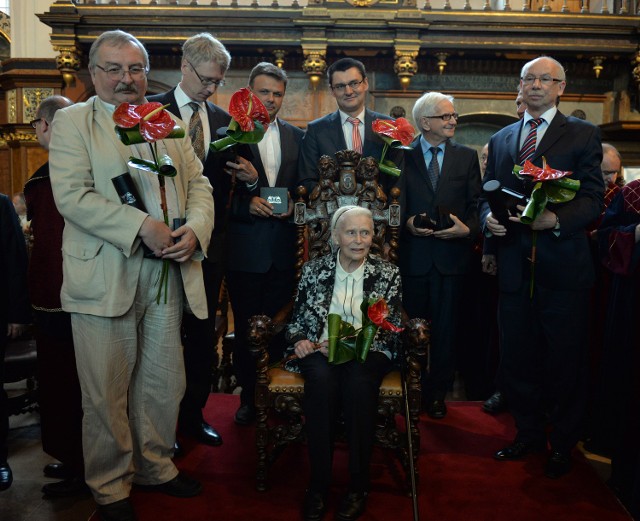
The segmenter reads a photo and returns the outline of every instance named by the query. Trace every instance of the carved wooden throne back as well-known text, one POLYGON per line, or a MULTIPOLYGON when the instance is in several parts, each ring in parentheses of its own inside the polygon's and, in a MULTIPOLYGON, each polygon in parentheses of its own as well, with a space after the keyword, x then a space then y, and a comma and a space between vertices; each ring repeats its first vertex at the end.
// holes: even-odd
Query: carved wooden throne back
POLYGON ((330 223, 333 213, 340 207, 348 205, 357 205, 367 208, 372 212, 374 223, 374 235, 371 252, 396 263, 400 222, 399 188, 392 188, 388 197, 379 183, 379 172, 376 160, 371 157, 363 157, 353 150, 344 150, 336 153, 334 158, 324 155, 318 161, 319 181, 305 202, 306 189, 302 187, 298 188, 298 199, 295 204, 294 220, 298 230, 296 276, 299 281, 303 263, 307 260, 330 253, 330 223), (384 245, 389 245, 386 253, 384 245))

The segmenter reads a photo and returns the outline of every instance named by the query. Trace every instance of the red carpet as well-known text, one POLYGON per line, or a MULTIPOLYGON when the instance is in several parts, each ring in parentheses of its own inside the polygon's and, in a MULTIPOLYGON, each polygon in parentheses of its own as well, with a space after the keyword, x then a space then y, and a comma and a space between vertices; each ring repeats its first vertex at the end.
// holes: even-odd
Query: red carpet
MULTIPOLYGON (((631 519, 581 455, 577 454, 573 472, 559 480, 550 480, 542 476, 545 455, 537 455, 523 462, 499 462, 492 459, 493 452, 512 439, 515 432, 511 418, 505 414, 493 417, 482 412, 477 402, 450 402, 446 420, 434 421, 425 417, 421 424, 422 446, 420 458, 420 520, 426 521, 627 521, 631 519)), ((157 494, 134 492, 132 498, 140 521, 299 521, 299 510, 307 480, 306 446, 291 446, 271 468, 271 489, 265 493, 256 492, 254 485, 255 455, 253 428, 235 426, 232 417, 239 403, 237 396, 215 394, 210 397, 205 416, 207 420, 216 427, 224 438, 223 446, 216 448, 184 443, 187 455, 177 462, 180 469, 201 480, 204 486, 203 495, 192 499, 175 499, 157 494)), ((364 521, 412 521, 411 499, 403 494, 403 474, 390 452, 377 449, 374 455, 372 488, 364 521)), ((340 446, 336 449, 334 463, 334 481, 326 521, 334 518, 333 510, 346 486, 346 449, 340 446)))

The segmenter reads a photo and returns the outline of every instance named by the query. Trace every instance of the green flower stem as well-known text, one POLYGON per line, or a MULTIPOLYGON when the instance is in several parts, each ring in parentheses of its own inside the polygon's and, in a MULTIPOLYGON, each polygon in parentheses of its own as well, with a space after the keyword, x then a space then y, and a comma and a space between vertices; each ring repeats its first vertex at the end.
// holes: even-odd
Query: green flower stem
MULTIPOLYGON (((169 260, 164 258, 159 283, 158 292, 156 296, 156 302, 159 304, 164 289, 164 304, 167 304, 168 292, 169 260)), ((165 179, 164 175, 158 175, 159 184, 161 199, 161 207, 165 224, 169 227, 168 209, 166 196, 165 179)), ((153 158, 155 162, 156 168, 158 168, 157 149, 157 143, 150 144, 150 147, 153 158)))

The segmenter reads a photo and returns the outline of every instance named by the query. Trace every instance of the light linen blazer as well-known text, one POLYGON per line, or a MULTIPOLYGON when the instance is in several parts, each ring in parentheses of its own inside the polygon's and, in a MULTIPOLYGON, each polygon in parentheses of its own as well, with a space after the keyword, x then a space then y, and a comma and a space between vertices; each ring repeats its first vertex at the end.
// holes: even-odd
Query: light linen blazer
MULTIPOLYGON (((127 171, 140 188, 139 170, 127 166, 129 157, 136 154, 117 139, 111 115, 104 103, 95 95, 87 101, 58 111, 54 119, 50 147, 50 174, 55 202, 65 221, 62 250, 64 278, 61 293, 62 308, 66 311, 109 317, 122 316, 133 304, 143 257, 138 232, 147 214, 121 202, 112 183, 113 178, 127 171)), ((180 215, 193 230, 203 251, 207 250, 213 226, 214 207, 210 182, 202 175, 202 165, 195 155, 188 136, 182 139, 171 139, 158 142, 158 153, 170 155, 178 172, 175 181, 180 215)), ((207 318, 207 308, 200 261, 190 260, 179 265, 188 306, 198 318, 207 318)))

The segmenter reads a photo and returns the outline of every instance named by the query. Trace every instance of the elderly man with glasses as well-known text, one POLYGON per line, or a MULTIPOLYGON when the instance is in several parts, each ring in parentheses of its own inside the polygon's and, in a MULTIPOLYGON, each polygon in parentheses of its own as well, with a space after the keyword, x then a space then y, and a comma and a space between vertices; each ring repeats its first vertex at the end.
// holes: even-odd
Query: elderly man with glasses
MULTIPOLYGON (((310 191, 318 180, 317 165, 319 158, 323 155, 333 156, 337 151, 348 149, 357 151, 364 157, 370 156, 379 160, 385 143, 372 131, 372 122, 377 119, 392 119, 388 116, 365 108, 366 94, 369 88, 369 84, 364 64, 352 58, 342 58, 331 65, 327 71, 330 91, 338 106, 338 110, 309 123, 303 140, 299 158, 299 181, 310 191)), ((391 149, 387 157, 402 169, 403 163, 402 153, 391 149)), ((380 182, 387 189, 396 183, 397 179, 383 174, 380 182)))
POLYGON ((143 45, 132 35, 119 30, 102 33, 94 42, 89 53, 89 70, 97 95, 84 102, 55 112, 50 145, 50 175, 55 202, 66 223, 62 242, 63 278, 61 301, 63 310, 70 313, 78 374, 82 393, 85 478, 98 505, 98 513, 101 521, 128 521, 136 519, 129 496, 132 483, 143 489, 179 497, 194 497, 203 489, 198 481, 179 471, 171 460, 179 405, 185 386, 180 325, 185 306, 201 319, 208 317, 200 260, 211 238, 213 218, 211 187, 187 137, 157 141, 158 148, 171 157, 177 175, 166 180, 166 197, 162 196, 157 175, 129 166, 130 156, 151 160, 151 150, 147 143, 124 145, 114 133, 113 111, 122 103, 143 104, 147 87, 148 55, 143 45), (121 202, 112 180, 127 172, 139 191, 145 211, 121 202), (160 273, 165 273, 165 260, 168 264, 165 299, 157 300, 160 273), (185 222, 173 230, 165 224, 161 200, 171 222, 185 222), (142 243, 158 258, 145 258, 142 243))
MULTIPOLYGON (((209 144, 216 139, 218 129, 227 126, 231 120, 230 114, 208 100, 224 83, 224 77, 232 58, 223 44, 209 33, 200 33, 186 40, 182 46, 181 81, 175 88, 163 94, 150 96, 149 100, 168 104, 168 110, 183 120, 188 127, 193 147, 204 168, 203 173, 211 182, 215 204, 215 224, 207 257, 203 262, 203 273, 209 314, 207 319, 202 320, 187 311, 183 316, 183 329, 187 388, 181 403, 178 428, 180 433, 212 446, 221 445, 222 439, 216 430, 204 419, 202 411, 210 394, 212 369, 216 355, 215 317, 219 302, 219 295, 225 269, 224 254, 225 231, 225 213, 231 189, 231 176, 225 172, 227 157, 223 154, 214 154, 209 149, 209 144)), ((248 169, 237 169, 237 180, 251 185, 257 181, 257 171, 248 169)))
POLYGON ((464 275, 470 271, 474 239, 479 231, 477 209, 481 181, 480 166, 476 151, 452 141, 459 117, 454 108, 452 96, 430 91, 417 100, 413 108, 413 120, 422 134, 413 142, 413 149, 405 155, 405 171, 401 178, 402 207, 406 221, 401 234, 399 264, 404 290, 403 304, 410 317, 428 317, 431 321, 431 353, 429 374, 423 376, 423 396, 426 411, 431 418, 440 419, 446 416, 445 394, 452 387, 454 376, 454 348, 461 315, 459 311, 464 275))
POLYGON ((519 221, 523 206, 505 222, 499 222, 491 212, 488 201, 481 200, 481 215, 487 237, 485 246, 496 252, 499 299, 498 319, 501 342, 500 382, 516 422, 517 434, 513 442, 494 454, 499 461, 518 460, 534 452, 550 450, 544 472, 548 478, 559 478, 571 470, 571 451, 580 437, 586 401, 589 291, 594 281, 594 270, 586 227, 599 216, 603 202, 604 184, 601 171, 602 151, 599 128, 590 123, 564 114, 557 109, 557 102, 567 86, 563 66, 552 57, 541 57, 524 64, 520 77, 520 86, 527 108, 523 119, 502 129, 491 138, 485 180, 497 180, 502 186, 530 196, 534 183, 522 181, 512 174, 514 166, 529 161, 539 168, 546 162, 553 169, 572 172, 571 178, 580 182, 579 190, 571 201, 555 204, 550 202, 530 225, 519 221))

